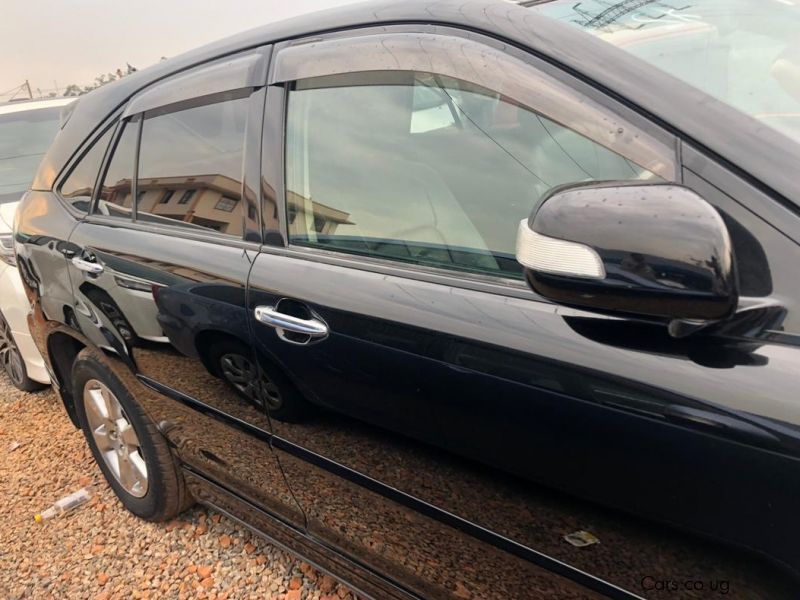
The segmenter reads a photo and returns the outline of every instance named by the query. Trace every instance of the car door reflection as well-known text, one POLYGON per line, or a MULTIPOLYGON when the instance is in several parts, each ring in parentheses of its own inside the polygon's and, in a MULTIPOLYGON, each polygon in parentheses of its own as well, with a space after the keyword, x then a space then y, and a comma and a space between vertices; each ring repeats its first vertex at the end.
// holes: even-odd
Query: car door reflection
MULTIPOLYGON (((225 411, 245 417, 246 421, 269 431, 259 380, 259 374, 250 344, 245 304, 245 290, 215 283, 201 283, 189 282, 167 287, 154 287, 154 295, 158 312, 157 319, 166 338, 182 355, 200 360, 209 375, 213 376, 216 393, 212 395, 225 411), (225 393, 218 392, 221 385, 227 387, 225 393)), ((197 389, 197 398, 209 398, 208 390, 197 389)))

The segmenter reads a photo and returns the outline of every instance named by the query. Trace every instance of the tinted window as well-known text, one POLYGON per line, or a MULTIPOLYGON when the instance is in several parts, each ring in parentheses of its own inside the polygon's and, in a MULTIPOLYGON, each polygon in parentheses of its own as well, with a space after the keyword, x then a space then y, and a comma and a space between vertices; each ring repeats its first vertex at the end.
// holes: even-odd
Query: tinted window
POLYGON ((77 209, 84 212, 88 212, 93 191, 105 152, 112 136, 113 126, 97 140, 75 166, 60 188, 61 195, 77 209))
POLYGON ((139 123, 135 122, 129 122, 123 125, 124 129, 115 147, 114 152, 108 167, 100 190, 99 201, 95 213, 131 219, 132 207, 132 183, 139 123))
POLYGON ((513 256, 518 222, 528 216, 540 196, 555 185, 591 180, 656 178, 651 173, 604 147, 488 89, 454 79, 422 73, 373 73, 321 78, 298 83, 290 93, 287 138, 287 197, 290 240, 294 243, 450 268, 519 277, 522 270, 513 256))
POLYGON ((199 227, 241 237, 243 221, 241 195, 242 163, 248 98, 241 98, 145 118, 143 124, 140 153, 137 214, 137 219, 199 227))
POLYGON ((0 115, 0 203, 10 202, 19 200, 23 192, 29 188, 42 157, 51 143, 58 130, 61 107, 54 107, 12 112, 0 115))

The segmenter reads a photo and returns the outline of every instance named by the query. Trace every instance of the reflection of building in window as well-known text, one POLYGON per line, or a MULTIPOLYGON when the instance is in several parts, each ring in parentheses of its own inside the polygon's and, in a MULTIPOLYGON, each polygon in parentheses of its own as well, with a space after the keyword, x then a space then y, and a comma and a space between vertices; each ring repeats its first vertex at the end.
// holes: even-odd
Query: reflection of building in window
POLYGON ((223 196, 217 201, 215 208, 222 211, 228 212, 232 212, 236 207, 239 199, 228 198, 230 197, 223 196))
POLYGON ((66 191, 65 186, 62 186, 61 195, 65 198, 91 198, 93 191, 93 187, 85 187, 67 190, 66 191))
MULTIPOLYGON (((261 177, 261 183, 263 200, 262 211, 263 227, 266 232, 280 232, 280 224, 278 214, 277 195, 276 191, 268 182, 265 177, 261 177)), ((260 227, 256 224, 257 216, 257 212, 254 205, 254 210, 252 216, 248 211, 248 218, 251 219, 257 230, 260 227)), ((253 224, 249 226, 253 229, 253 224)))
POLYGON ((306 224, 309 217, 313 225, 314 232, 329 235, 334 233, 339 225, 353 225, 349 220, 350 214, 304 197, 292 191, 287 191, 287 209, 290 234, 304 235, 308 228, 306 224))
MULTIPOLYGON (((188 177, 184 176, 151 178, 138 180, 138 200, 137 211, 138 219, 145 221, 159 221, 166 219, 192 224, 235 236, 241 236, 243 221, 240 209, 241 182, 217 173, 188 177), (177 203, 168 201, 178 193, 181 194, 177 203)), ((131 210, 131 185, 129 180, 121 180, 112 187, 105 187, 106 197, 102 199, 131 210)))
MULTIPOLYGON (((131 183, 130 179, 123 179, 112 185, 105 183, 102 187, 99 195, 101 200, 112 204, 123 205, 124 201, 130 203, 131 187, 131 183)), ((92 191, 91 189, 87 189, 86 194, 90 196, 92 191)))

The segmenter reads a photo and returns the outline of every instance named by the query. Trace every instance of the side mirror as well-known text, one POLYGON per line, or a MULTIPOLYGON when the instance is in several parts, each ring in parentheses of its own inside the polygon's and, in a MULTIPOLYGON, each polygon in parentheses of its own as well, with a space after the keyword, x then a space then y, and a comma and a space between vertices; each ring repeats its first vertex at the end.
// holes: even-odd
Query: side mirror
POLYGON ((521 222, 517 239, 516 258, 523 265, 529 285, 539 294, 558 303, 607 312, 675 319, 710 321, 723 319, 734 313, 738 302, 732 245, 726 226, 717 211, 693 191, 677 185, 604 182, 557 187, 545 196, 529 219, 521 222))

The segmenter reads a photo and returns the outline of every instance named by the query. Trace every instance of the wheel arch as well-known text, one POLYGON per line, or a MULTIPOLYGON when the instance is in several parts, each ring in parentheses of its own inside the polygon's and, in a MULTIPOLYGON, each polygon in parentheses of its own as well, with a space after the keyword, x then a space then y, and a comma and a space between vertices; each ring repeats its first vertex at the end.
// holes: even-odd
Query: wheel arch
MULTIPOLYGON (((69 331, 60 328, 48 334, 46 344, 48 361, 55 376, 53 384, 57 386, 59 394, 70 419, 75 426, 79 427, 75 404, 72 391, 72 367, 78 354, 85 348, 95 348, 92 344, 69 331)), ((114 356, 111 352, 101 348, 100 354, 114 356)))
POLYGON ((72 366, 77 356, 87 345, 76 337, 63 331, 54 331, 47 337, 47 349, 49 361, 55 376, 54 383, 58 386, 59 394, 70 419, 75 427, 79 427, 79 423, 72 392, 71 379, 72 366))

